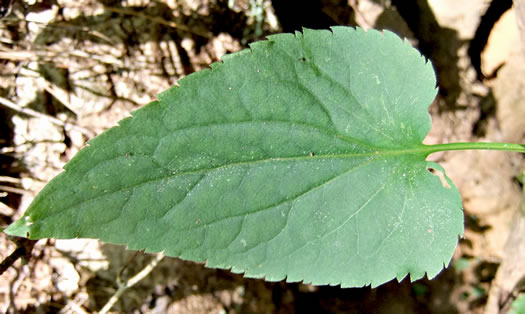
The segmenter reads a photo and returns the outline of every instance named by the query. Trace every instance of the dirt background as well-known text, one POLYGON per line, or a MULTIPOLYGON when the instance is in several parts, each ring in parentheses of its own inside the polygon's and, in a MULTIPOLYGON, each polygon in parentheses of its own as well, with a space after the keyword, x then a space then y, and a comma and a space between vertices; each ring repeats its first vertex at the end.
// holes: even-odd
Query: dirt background
MULTIPOLYGON (((13 2, 10 13, 0 22, 0 228, 20 217, 36 194, 90 138, 112 126, 184 76, 206 67, 226 54, 247 47, 248 43, 282 31, 289 32, 306 27, 323 28, 333 25, 348 25, 391 30, 408 39, 432 61, 438 74, 440 94, 431 107, 433 127, 425 143, 442 143, 454 141, 490 141, 525 142, 525 58, 522 53, 514 10, 509 10, 501 17, 495 12, 497 23, 480 24, 491 2, 484 0, 431 0, 427 1, 339 0, 296 1, 244 0, 31 0, 13 2)), ((441 163, 460 190, 464 201, 466 229, 450 266, 433 280, 391 282, 375 289, 368 288, 344 289, 248 279, 236 274, 166 257, 150 275, 126 292, 111 310, 117 312, 156 313, 288 313, 303 312, 334 313, 487 313, 506 312, 509 304, 523 288, 525 266, 519 254, 525 251, 523 241, 511 242, 509 238, 525 239, 525 231, 516 227, 521 218, 519 209, 525 165, 522 154, 479 151, 437 153, 430 158, 441 163)), ((152 260, 151 256, 91 240, 41 240, 36 245, 26 266, 19 261, 0 277, 0 312, 79 313, 99 311, 117 289, 119 280, 129 278, 152 260)), ((10 254, 16 245, 0 232, 0 261, 10 254)))

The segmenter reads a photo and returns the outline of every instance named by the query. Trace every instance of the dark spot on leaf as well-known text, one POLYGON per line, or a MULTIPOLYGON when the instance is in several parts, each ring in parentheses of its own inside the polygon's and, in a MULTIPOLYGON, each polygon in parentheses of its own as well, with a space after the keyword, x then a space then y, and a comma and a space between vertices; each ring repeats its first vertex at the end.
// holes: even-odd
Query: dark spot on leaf
POLYGON ((432 174, 439 177, 440 180, 443 186, 444 187, 448 189, 451 188, 451 187, 445 178, 445 176, 443 172, 439 170, 429 167, 427 167, 427 171, 432 174))
POLYGON ((306 62, 306 58, 304 57, 302 57, 298 59, 300 62, 306 62))

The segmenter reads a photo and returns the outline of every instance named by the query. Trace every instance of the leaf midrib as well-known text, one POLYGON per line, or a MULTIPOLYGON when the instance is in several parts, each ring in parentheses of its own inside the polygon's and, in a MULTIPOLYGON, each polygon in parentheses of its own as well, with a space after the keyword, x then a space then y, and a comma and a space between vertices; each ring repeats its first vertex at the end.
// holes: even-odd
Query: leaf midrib
MULTIPOLYGON (((426 153, 425 145, 421 144, 421 147, 411 149, 399 150, 389 150, 364 153, 316 156, 307 156, 280 158, 273 158, 239 162, 206 169, 200 169, 196 171, 189 171, 182 173, 169 175, 161 178, 157 178, 150 180, 131 186, 103 194, 94 198, 84 200, 69 207, 59 210, 52 215, 45 217, 42 222, 50 218, 60 214, 65 210, 72 209, 97 200, 117 193, 126 192, 154 182, 172 178, 197 174, 201 174, 203 175, 223 168, 275 161, 305 160, 320 159, 337 159, 357 157, 387 157, 412 154, 416 155, 426 153)), ((341 173, 336 175, 329 179, 293 197, 296 198, 324 185, 340 177, 357 168, 359 168, 379 159, 380 158, 375 158, 373 159, 369 159, 341 173)), ((255 213, 270 207, 266 207, 246 214, 255 213)), ((111 159, 115 159, 125 155, 120 155, 111 159)), ((235 218, 233 217, 228 217, 223 219, 235 218)), ((151 158, 151 156, 142 156, 147 157, 151 158)))

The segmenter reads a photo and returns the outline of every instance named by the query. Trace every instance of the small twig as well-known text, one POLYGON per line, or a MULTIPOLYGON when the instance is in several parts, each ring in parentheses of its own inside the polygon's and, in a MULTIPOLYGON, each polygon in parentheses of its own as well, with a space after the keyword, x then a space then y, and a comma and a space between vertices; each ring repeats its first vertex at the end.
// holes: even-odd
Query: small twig
POLYGON ((35 58, 36 54, 30 51, 24 50, 12 50, 8 51, 0 51, 0 59, 4 60, 17 61, 26 60, 31 59, 31 60, 35 58))
POLYGON ((6 191, 4 192, 12 193, 16 194, 23 195, 30 193, 31 192, 23 189, 22 189, 9 186, 0 185, 0 191, 6 191))
POLYGON ((16 274, 13 279, 9 282, 9 301, 5 311, 5 313, 14 313, 18 312, 16 311, 15 298, 16 290, 18 290, 19 286, 15 289, 15 286, 20 279, 20 270, 16 268, 14 268, 15 274, 16 274))
POLYGON ((21 183, 21 179, 13 177, 5 176, 0 176, 0 182, 5 182, 17 184, 21 183))
POLYGON ((0 264, 0 275, 2 274, 10 267, 20 258, 22 257, 24 263, 30 258, 32 250, 37 241, 35 240, 31 240, 17 237, 13 237, 13 242, 15 242, 17 246, 14 252, 4 259, 0 264))
POLYGON ((105 9, 112 12, 125 15, 129 15, 142 18, 147 19, 153 22, 176 29, 189 32, 202 37, 209 39, 213 36, 210 33, 197 31, 186 26, 187 25, 178 24, 174 22, 165 20, 159 17, 150 16, 142 13, 133 11, 131 10, 113 7, 108 7, 108 5, 105 9))
POLYGON ((59 126, 66 127, 77 130, 89 138, 93 138, 95 135, 95 133, 89 130, 71 123, 63 121, 48 115, 39 112, 31 109, 22 107, 12 102, 5 98, 0 97, 0 104, 6 107, 21 113, 27 115, 38 118, 46 119, 52 123, 59 126))
POLYGON ((89 313, 85 311, 81 304, 85 302, 84 298, 79 297, 79 295, 81 296, 82 294, 78 294, 75 298, 74 300, 69 300, 65 306, 59 312, 60 314, 67 313, 86 314, 89 313))
POLYGON ((1 202, 0 203, 0 214, 6 216, 13 216, 16 211, 12 208, 1 202))
POLYGON ((117 290, 104 306, 98 313, 103 314, 107 313, 116 303, 118 300, 127 289, 130 288, 147 276, 158 264, 164 257, 164 253, 159 253, 155 258, 150 261, 150 263, 134 276, 128 280, 124 282, 118 282, 118 288, 117 290))
POLYGON ((51 61, 59 57, 70 58, 79 58, 93 60, 101 63, 119 67, 123 66, 120 60, 110 55, 102 55, 102 56, 78 50, 70 51, 55 51, 54 49, 47 47, 38 47, 38 51, 31 50, 28 48, 25 50, 18 50, 14 49, 10 50, 6 50, 0 47, 0 59, 4 60, 19 61, 51 61))
POLYGON ((70 93, 62 88, 53 83, 44 80, 43 86, 45 90, 55 98, 61 102, 65 107, 72 111, 75 115, 79 116, 79 112, 72 105, 68 99, 70 99, 70 93))

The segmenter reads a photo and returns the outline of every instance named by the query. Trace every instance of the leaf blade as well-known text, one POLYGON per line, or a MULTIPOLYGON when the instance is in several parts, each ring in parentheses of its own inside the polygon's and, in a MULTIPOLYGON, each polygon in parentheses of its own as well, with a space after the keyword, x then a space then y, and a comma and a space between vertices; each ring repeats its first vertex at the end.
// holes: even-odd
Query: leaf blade
POLYGON ((392 33, 335 27, 331 31, 306 30, 302 33, 269 36, 269 40, 252 44, 251 49, 224 58, 224 62, 180 80, 180 85, 158 95, 159 100, 146 106, 90 142, 66 167, 66 171, 53 180, 37 197, 22 219, 8 228, 7 233, 37 238, 48 237, 63 238, 90 237, 150 252, 165 251, 166 255, 197 261, 206 261, 208 267, 229 268, 250 277, 349 286, 378 285, 394 278, 403 279, 409 272, 413 280, 425 275, 435 276, 449 260, 463 228, 460 195, 452 183, 448 189, 426 169, 440 167, 425 161, 426 154, 421 142, 431 127, 427 107, 435 96, 435 80, 431 66, 418 53, 392 33))

